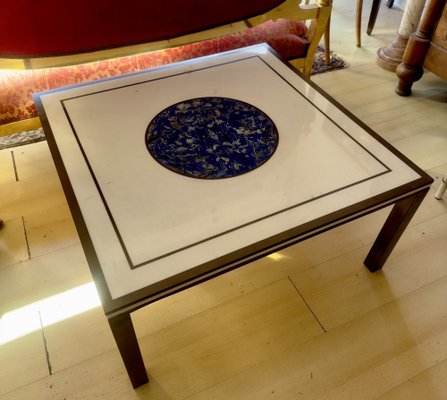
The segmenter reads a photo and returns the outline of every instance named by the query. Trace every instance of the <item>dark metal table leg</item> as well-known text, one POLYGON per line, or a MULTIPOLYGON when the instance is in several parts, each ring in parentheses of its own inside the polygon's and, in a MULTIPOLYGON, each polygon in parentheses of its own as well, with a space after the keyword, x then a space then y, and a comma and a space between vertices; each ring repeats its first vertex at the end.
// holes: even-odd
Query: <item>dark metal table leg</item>
POLYGON ((110 317, 108 321, 127 371, 132 384, 134 388, 143 385, 149 381, 139 346, 129 312, 112 317, 110 317))
POLYGON ((367 34, 370 35, 371 35, 373 29, 376 21, 380 6, 381 0, 373 0, 371 11, 367 28, 367 34))
POLYGON ((371 272, 381 269, 393 249, 424 198, 429 189, 426 189, 417 193, 410 197, 405 198, 396 202, 392 210, 373 245, 364 262, 364 263, 371 272))

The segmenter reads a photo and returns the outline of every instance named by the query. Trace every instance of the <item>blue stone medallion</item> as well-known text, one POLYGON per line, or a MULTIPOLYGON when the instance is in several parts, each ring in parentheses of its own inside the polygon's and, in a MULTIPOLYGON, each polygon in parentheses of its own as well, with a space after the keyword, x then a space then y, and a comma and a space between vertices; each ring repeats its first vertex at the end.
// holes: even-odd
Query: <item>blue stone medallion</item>
POLYGON ((263 164, 272 156, 278 146, 278 134, 276 126, 266 114, 254 106, 239 100, 219 97, 204 97, 183 101, 170 106, 156 115, 147 128, 145 137, 147 148, 154 159, 162 165, 172 171, 190 177, 206 179, 217 179, 233 177, 249 172, 263 164))

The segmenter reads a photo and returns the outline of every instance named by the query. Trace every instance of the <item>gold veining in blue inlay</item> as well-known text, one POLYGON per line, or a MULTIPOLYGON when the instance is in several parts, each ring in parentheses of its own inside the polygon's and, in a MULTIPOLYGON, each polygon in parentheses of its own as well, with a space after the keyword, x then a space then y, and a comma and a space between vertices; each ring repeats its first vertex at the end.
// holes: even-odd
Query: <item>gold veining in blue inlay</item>
POLYGON ((208 179, 217 179, 237 176, 251 171, 263 164, 272 156, 278 146, 278 132, 272 120, 263 112, 254 106, 242 101, 228 98, 216 97, 204 97, 187 100, 177 103, 161 111, 150 123, 146 132, 146 144, 149 151, 156 161, 165 167, 177 173, 190 177, 208 179))

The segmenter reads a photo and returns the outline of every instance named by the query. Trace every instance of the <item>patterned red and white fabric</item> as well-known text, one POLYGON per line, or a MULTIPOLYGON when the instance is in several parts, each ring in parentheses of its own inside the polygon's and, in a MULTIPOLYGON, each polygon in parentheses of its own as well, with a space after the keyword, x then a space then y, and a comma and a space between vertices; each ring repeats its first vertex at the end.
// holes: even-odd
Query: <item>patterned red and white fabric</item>
POLYGON ((32 94, 38 92, 100 79, 146 69, 203 56, 266 42, 283 57, 288 59, 301 57, 306 54, 308 43, 306 39, 307 28, 304 23, 285 19, 280 19, 276 21, 268 21, 260 25, 226 36, 144 54, 130 56, 70 66, 28 70, 0 70, 0 125, 31 118, 37 116, 36 108, 32 99, 32 94))

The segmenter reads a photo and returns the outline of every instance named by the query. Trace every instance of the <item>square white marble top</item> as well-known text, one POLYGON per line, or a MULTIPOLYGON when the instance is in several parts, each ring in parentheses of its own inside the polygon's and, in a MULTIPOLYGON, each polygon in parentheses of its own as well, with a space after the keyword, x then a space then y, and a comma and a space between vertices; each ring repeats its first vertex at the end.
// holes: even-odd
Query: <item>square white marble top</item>
POLYGON ((199 59, 122 77, 39 94, 42 105, 102 269, 111 297, 115 299, 255 243, 418 179, 419 174, 277 58, 264 46, 254 46, 247 49, 199 59), (189 99, 208 96, 228 97, 249 103, 266 113, 276 124, 279 136, 278 148, 271 158, 260 167, 244 175, 225 179, 209 180, 190 178, 171 172, 153 159, 145 146, 145 133, 149 123, 159 112, 172 104, 189 99))

